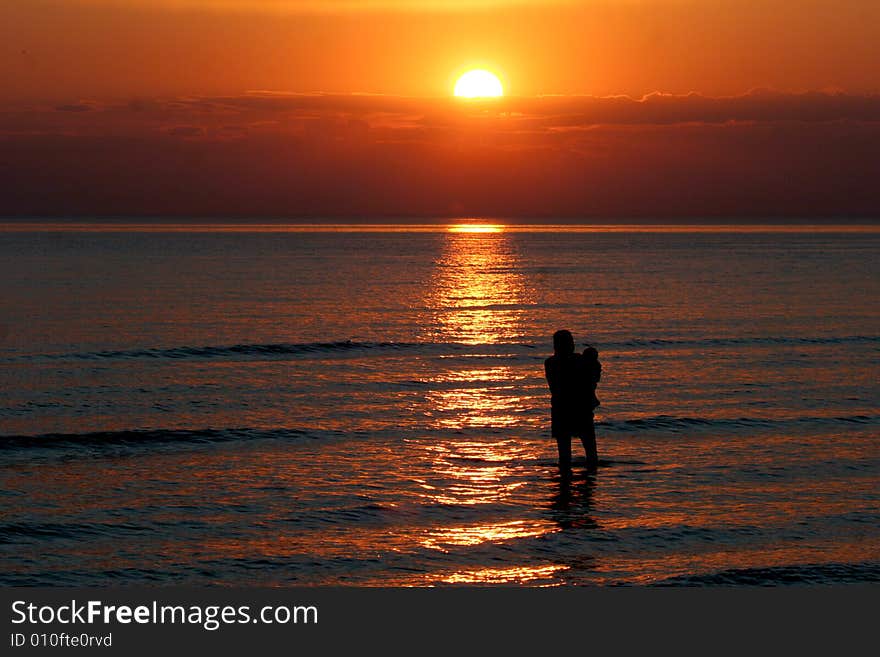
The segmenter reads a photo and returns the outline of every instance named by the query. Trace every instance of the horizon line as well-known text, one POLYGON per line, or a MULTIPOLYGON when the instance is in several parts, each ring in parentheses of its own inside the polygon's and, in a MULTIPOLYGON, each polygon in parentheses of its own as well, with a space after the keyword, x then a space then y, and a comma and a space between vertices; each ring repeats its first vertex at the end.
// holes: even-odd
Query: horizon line
POLYGON ((53 219, 39 220, 0 220, 0 233, 54 232, 71 233, 107 233, 116 232, 167 233, 205 233, 218 232, 241 233, 384 233, 402 232, 423 233, 534 233, 553 232, 586 233, 668 232, 689 233, 880 233, 880 223, 818 223, 812 222, 764 223, 746 222, 704 223, 693 222, 661 223, 637 222, 570 223, 507 223, 498 219, 457 218, 426 222, 330 222, 264 221, 256 222, 201 220, 160 220, 154 221, 53 219))

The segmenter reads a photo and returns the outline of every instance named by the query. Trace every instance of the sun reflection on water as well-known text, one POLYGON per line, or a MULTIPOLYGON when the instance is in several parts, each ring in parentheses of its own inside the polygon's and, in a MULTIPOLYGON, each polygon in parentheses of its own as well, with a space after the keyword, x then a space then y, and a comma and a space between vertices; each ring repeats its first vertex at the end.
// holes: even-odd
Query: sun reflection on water
POLYGON ((567 569, 565 565, 548 564, 535 566, 520 566, 500 569, 486 568, 482 569, 458 571, 441 578, 442 583, 455 584, 477 583, 486 584, 528 584, 533 585, 542 580, 550 580, 545 585, 558 585, 559 581, 553 581, 553 577, 558 577, 559 573, 567 569))
POLYGON ((452 233, 498 233, 503 232, 505 227, 500 224, 463 223, 459 224, 453 224, 448 227, 448 231, 452 233))
MULTIPOLYGON (((516 245, 500 226, 488 224, 460 224, 449 228, 424 301, 429 316, 423 324, 428 327, 426 337, 433 342, 476 345, 512 342, 521 338, 526 315, 535 301, 522 272, 516 245)), ((432 389, 426 394, 427 412, 434 427, 448 429, 483 427, 511 427, 517 424, 527 401, 516 393, 524 377, 508 366, 459 365, 460 358, 450 359, 427 377, 432 389)))
POLYGON ((496 343, 514 340, 521 335, 524 317, 534 301, 522 273, 516 248, 510 237, 494 227, 468 225, 451 228, 446 237, 443 250, 437 262, 426 300, 426 307, 432 316, 433 338, 438 341, 478 344, 496 343))
POLYGON ((545 535, 560 530, 551 523, 544 521, 523 519, 486 524, 463 526, 454 526, 435 528, 427 531, 421 543, 424 547, 446 552, 448 547, 471 547, 486 543, 495 543, 517 539, 533 538, 545 535))
MULTIPOLYGON (((512 431, 520 422, 528 402, 521 392, 526 375, 507 364, 488 364, 482 359, 452 357, 435 360, 426 379, 430 386, 425 395, 426 414, 432 427, 448 431, 448 437, 417 442, 429 476, 415 481, 422 492, 422 505, 472 506, 504 503, 517 497, 532 480, 518 472, 518 464, 539 459, 539 450, 534 444, 508 437, 490 436, 462 437, 463 430, 512 431)), ((449 227, 424 300, 428 332, 425 337, 435 343, 478 345, 508 343, 521 340, 526 317, 535 302, 522 270, 515 241, 495 224, 461 224, 449 227)), ((445 553, 459 548, 539 537, 561 529, 552 519, 527 520, 509 516, 488 522, 468 523, 459 521, 422 529, 418 539, 422 546, 445 553)), ((526 566, 505 573, 483 574, 463 572, 450 575, 450 581, 525 581, 544 576, 544 569, 530 575, 526 566)))
POLYGON ((432 378, 432 382, 440 384, 450 384, 454 387, 431 390, 425 395, 436 426, 451 429, 460 429, 466 427, 510 427, 518 423, 518 414, 524 409, 524 401, 521 395, 515 394, 523 377, 514 373, 509 366, 464 368, 442 373, 432 378))
POLYGON ((518 489, 529 483, 528 479, 513 476, 511 465, 524 460, 536 458, 535 447, 512 440, 457 440, 453 438, 440 442, 425 442, 421 444, 423 456, 430 464, 431 478, 418 481, 426 504, 465 505, 488 504, 505 500, 513 496, 518 489))

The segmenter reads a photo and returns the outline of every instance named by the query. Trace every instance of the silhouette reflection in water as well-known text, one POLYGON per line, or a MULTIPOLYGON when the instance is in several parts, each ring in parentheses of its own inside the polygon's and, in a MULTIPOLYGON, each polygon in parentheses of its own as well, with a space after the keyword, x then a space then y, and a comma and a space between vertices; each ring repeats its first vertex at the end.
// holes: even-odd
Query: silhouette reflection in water
POLYGON ((555 490, 550 500, 550 515, 562 530, 577 529, 594 529, 599 526, 590 515, 592 509, 595 484, 593 477, 588 476, 578 480, 568 477, 560 477, 554 483, 555 490))

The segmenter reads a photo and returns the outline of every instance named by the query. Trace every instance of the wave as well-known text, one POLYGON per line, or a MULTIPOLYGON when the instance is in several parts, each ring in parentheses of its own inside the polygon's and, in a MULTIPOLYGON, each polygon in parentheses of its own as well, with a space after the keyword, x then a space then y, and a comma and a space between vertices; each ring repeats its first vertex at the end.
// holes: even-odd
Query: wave
POLYGON ((366 342, 346 340, 342 341, 303 343, 242 344, 223 346, 186 346, 166 348, 150 348, 126 350, 110 350, 76 353, 23 356, 18 358, 28 360, 103 360, 126 359, 182 359, 294 357, 323 357, 345 355, 360 355, 366 353, 411 352, 416 351, 426 354, 452 353, 482 355, 508 355, 511 350, 526 352, 536 349, 534 345, 519 343, 472 344, 462 343, 402 342, 366 342))
MULTIPOLYGON (((504 356, 513 358, 523 356, 539 359, 550 348, 544 343, 516 342, 483 343, 364 341, 338 340, 334 341, 299 343, 281 343, 162 347, 49 354, 35 354, 10 357, 4 360, 39 361, 43 360, 212 359, 319 358, 376 355, 398 352, 408 352, 426 356, 450 354, 496 357, 504 356)), ((690 339, 635 339, 595 343, 602 350, 615 350, 681 347, 703 348, 772 345, 811 345, 880 344, 880 336, 854 335, 831 337, 733 337, 690 339)))
POLYGON ((6 522, 0 524, 0 543, 9 543, 24 539, 37 539, 41 540, 52 539, 87 538, 105 536, 111 532, 137 533, 147 531, 147 529, 134 523, 127 522, 111 523, 106 522, 98 523, 52 522, 6 522))
POLYGON ((184 429, 140 429, 78 433, 54 433, 34 435, 20 435, 0 436, 0 450, 9 449, 126 446, 149 446, 166 443, 186 443, 190 444, 211 443, 239 440, 270 439, 317 438, 351 437, 342 431, 323 431, 283 428, 267 429, 243 428, 207 428, 190 430, 184 429))
POLYGON ((634 339, 618 342, 611 342, 600 345, 606 348, 646 347, 659 346, 690 346, 694 347, 780 345, 827 345, 850 344, 880 344, 880 336, 851 335, 853 336, 795 337, 773 336, 734 337, 687 339, 634 339))
POLYGON ((103 359, 167 359, 212 358, 234 356, 293 356, 307 354, 328 354, 344 352, 375 350, 400 350, 414 348, 414 344, 386 342, 368 342, 334 341, 332 342, 259 344, 241 344, 225 346, 187 346, 167 348, 151 348, 128 350, 112 350, 54 355, 49 357, 63 359, 103 360, 103 359))
POLYGON ((727 418, 683 417, 660 415, 651 417, 625 420, 608 420, 596 422, 597 426, 608 430, 628 432, 645 431, 680 432, 697 428, 712 430, 761 429, 759 428, 777 429, 787 427, 795 427, 812 426, 817 428, 834 426, 842 424, 867 425, 880 425, 880 416, 855 415, 826 417, 816 416, 806 416, 787 418, 753 418, 747 417, 727 418))
MULTIPOLYGON (((175 429, 160 428, 74 433, 53 433, 30 435, 0 435, 0 451, 34 448, 62 448, 124 446, 151 446, 170 443, 191 444, 208 444, 228 441, 273 440, 367 440, 372 438, 397 439, 413 436, 413 431, 395 428, 366 431, 353 431, 292 428, 259 428, 237 427, 232 428, 175 429)), ((696 429, 714 432, 739 429, 828 428, 843 424, 872 426, 880 425, 880 416, 797 417, 780 419, 680 417, 662 415, 652 417, 624 420, 605 420, 596 423, 600 431, 614 433, 682 433, 696 429)), ((503 432, 522 439, 543 439, 545 430, 531 427, 503 427, 479 426, 450 430, 424 427, 417 430, 419 436, 449 439, 478 439, 503 432)))
POLYGON ((880 582, 880 562, 863 562, 859 563, 837 563, 790 565, 760 568, 729 569, 707 574, 691 574, 672 577, 654 583, 655 586, 737 586, 820 585, 880 582))

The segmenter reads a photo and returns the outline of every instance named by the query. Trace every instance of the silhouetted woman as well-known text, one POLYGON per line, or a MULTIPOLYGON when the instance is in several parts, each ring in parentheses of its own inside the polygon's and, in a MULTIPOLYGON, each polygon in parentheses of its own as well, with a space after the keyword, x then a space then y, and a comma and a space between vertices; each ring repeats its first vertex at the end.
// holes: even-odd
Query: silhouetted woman
POLYGON ((568 330, 558 330, 553 337, 554 355, 545 360, 545 372, 551 394, 551 434, 557 441, 560 471, 565 475, 571 472, 571 437, 576 436, 580 437, 585 451, 587 466, 591 470, 596 468, 598 462, 593 419, 593 408, 588 402, 588 372, 582 355, 575 352, 574 338, 568 330))

